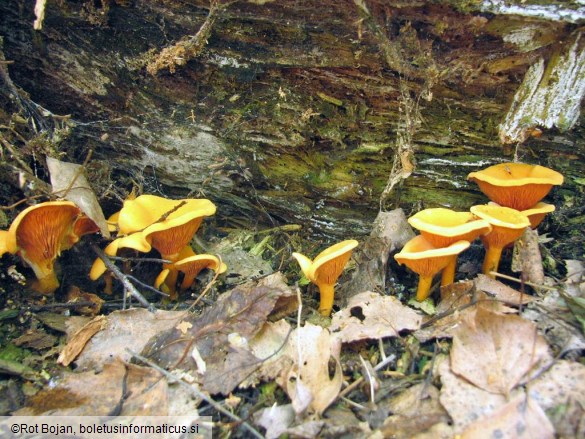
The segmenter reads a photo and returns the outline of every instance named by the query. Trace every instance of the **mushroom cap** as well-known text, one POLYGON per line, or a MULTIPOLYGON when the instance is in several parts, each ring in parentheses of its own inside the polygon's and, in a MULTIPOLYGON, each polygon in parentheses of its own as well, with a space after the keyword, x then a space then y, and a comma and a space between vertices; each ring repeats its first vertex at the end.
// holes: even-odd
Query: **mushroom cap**
POLYGON ((308 279, 318 285, 322 284, 329 285, 334 285, 341 274, 352 253, 352 250, 358 245, 358 241, 354 240, 345 240, 327 248, 323 251, 312 261, 305 256, 299 253, 293 253, 292 255, 298 262, 303 272, 308 279))
POLYGON ((446 247, 438 248, 434 246, 423 236, 419 235, 410 240, 406 243, 401 251, 393 256, 400 265, 404 264, 413 271, 422 276, 432 276, 447 266, 451 259, 463 251, 467 249, 470 245, 469 241, 461 240, 454 243, 446 247))
POLYGON ((32 268, 40 282, 37 290, 46 293, 51 293, 59 286, 54 274, 53 267, 54 261, 61 251, 71 248, 79 240, 82 235, 95 232, 99 230, 96 224, 86 216, 82 214, 80 209, 71 201, 51 201, 28 207, 15 218, 8 231, 2 234, 4 238, 2 248, 11 253, 18 253, 23 260, 32 268))
POLYGON ((487 221, 476 218, 471 212, 458 212, 443 208, 433 208, 422 210, 408 219, 409 224, 416 229, 435 247, 446 247, 458 241, 463 240, 471 242, 481 235, 491 231, 491 226, 487 221))
POLYGON ((525 210, 535 205, 550 192, 553 185, 559 185, 563 183, 563 175, 544 166, 519 163, 501 163, 476 172, 469 173, 468 178, 478 184, 481 191, 493 201, 502 206, 513 208, 520 211, 525 210))
POLYGON ((209 216, 214 214, 216 210, 215 205, 210 201, 206 199, 188 199, 174 200, 152 195, 142 195, 133 199, 126 200, 122 209, 118 215, 117 221, 120 234, 129 234, 137 231, 141 231, 150 226, 159 223, 168 223, 170 228, 183 222, 179 219, 187 215, 193 215, 193 212, 201 212, 201 216, 209 216), (174 223, 173 220, 178 220, 178 223, 174 223))
POLYGON ((180 260, 174 263, 176 269, 187 274, 196 276, 203 268, 208 268, 221 274, 227 270, 226 264, 220 261, 220 260, 217 256, 209 254, 200 254, 180 260))
MULTIPOLYGON (((141 252, 149 252, 153 247, 166 259, 176 260, 180 252, 192 238, 202 223, 203 217, 213 215, 217 207, 208 199, 198 199, 171 200, 151 195, 142 195, 137 198, 125 201, 123 209, 118 213, 118 223, 119 233, 128 235, 115 240, 116 244, 115 251, 111 256, 115 255, 120 248, 132 248, 141 252)), ((103 273, 103 267, 97 262, 99 268, 92 268, 92 276, 103 273)))
POLYGON ((556 209, 554 205, 540 202, 534 206, 530 209, 524 210, 521 213, 528 217, 532 229, 536 229, 540 223, 544 220, 546 214, 553 212, 556 209))
POLYGON ((492 227, 492 231, 480 237, 486 246, 504 247, 514 241, 521 236, 525 228, 530 226, 530 222, 524 214, 514 209, 502 206, 494 205, 477 205, 470 208, 471 212, 475 215, 489 222, 492 227))

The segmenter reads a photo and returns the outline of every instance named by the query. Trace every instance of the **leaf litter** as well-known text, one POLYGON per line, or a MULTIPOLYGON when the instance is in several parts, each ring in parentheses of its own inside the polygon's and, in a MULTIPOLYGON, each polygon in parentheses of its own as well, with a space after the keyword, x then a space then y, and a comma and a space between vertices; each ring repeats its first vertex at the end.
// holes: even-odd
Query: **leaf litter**
MULTIPOLYGON (((585 365, 558 356, 574 354, 585 347, 580 329, 581 301, 585 292, 581 263, 572 261, 565 283, 533 295, 484 275, 443 288, 434 315, 425 315, 393 297, 370 291, 355 292, 329 322, 302 315, 297 293, 280 271, 235 287, 198 312, 131 309, 93 317, 71 317, 64 322, 52 323, 48 315, 38 317, 42 325, 56 329, 68 326, 68 341, 61 349, 60 362, 75 365, 76 370, 65 369, 53 386, 37 392, 17 414, 76 414, 125 413, 134 415, 196 413, 203 401, 190 388, 225 401, 232 411, 251 410, 248 420, 263 430, 266 437, 325 437, 330 436, 418 438, 463 437, 584 437, 584 402, 585 365), (168 370, 168 375, 149 367, 132 363, 135 353, 168 370), (245 396, 251 392, 264 398, 256 407, 247 404, 245 396), (188 386, 177 386, 178 380, 188 386)), ((40 349, 56 342, 37 330, 24 334, 18 342, 23 348, 40 349)))

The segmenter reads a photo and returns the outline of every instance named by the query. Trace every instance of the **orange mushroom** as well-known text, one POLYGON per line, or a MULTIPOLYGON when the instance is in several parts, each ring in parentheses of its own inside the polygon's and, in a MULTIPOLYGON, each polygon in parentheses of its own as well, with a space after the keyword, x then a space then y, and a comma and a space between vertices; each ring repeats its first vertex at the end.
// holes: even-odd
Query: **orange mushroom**
MULTIPOLYGON (((216 208, 212 202, 206 199, 195 199, 171 200, 152 195, 143 195, 134 199, 125 201, 124 206, 118 215, 118 226, 119 232, 129 234, 112 241, 103 251, 110 256, 115 256, 120 248, 131 248, 144 253, 148 252, 153 248, 159 252, 162 258, 174 262, 180 258, 180 252, 193 237, 200 226, 204 217, 215 214, 216 208)), ((90 272, 90 278, 94 280, 101 276, 106 270, 105 263, 97 258, 90 272)), ((165 282, 173 294, 178 272, 171 269, 165 282)))
POLYGON ((536 229, 544 219, 547 214, 555 211, 555 205, 539 202, 534 206, 528 209, 521 212, 523 214, 529 219, 532 229, 536 229))
POLYGON ((334 287, 346 264, 350 258, 353 250, 358 245, 358 241, 354 240, 346 240, 332 246, 323 251, 312 261, 304 255, 296 252, 292 254, 299 264, 302 271, 309 280, 318 286, 320 293, 320 304, 319 311, 322 316, 329 316, 332 310, 334 298, 334 287))
MULTIPOLYGON (((226 264, 220 261, 218 257, 208 254, 203 254, 195 255, 189 246, 192 255, 181 259, 171 264, 167 264, 160 273, 155 282, 155 287, 158 288, 164 283, 166 284, 166 280, 169 274, 174 270, 179 271, 184 273, 184 277, 180 287, 181 292, 188 289, 193 283, 198 274, 204 269, 208 268, 220 274, 225 272, 227 268, 226 264)), ((176 299, 176 292, 174 287, 171 292, 171 299, 176 299)))
POLYGON ((79 208, 71 201, 53 201, 31 206, 24 210, 15 218, 8 231, 4 231, 0 236, 0 255, 6 252, 18 255, 34 270, 37 280, 31 287, 38 292, 45 294, 51 294, 59 287, 59 282, 54 271, 54 262, 61 252, 71 248, 85 234, 98 232, 99 228, 93 221, 83 214, 79 208))
POLYGON ((419 275, 419 279, 416 296, 416 301, 422 301, 429 297, 431 289, 433 277, 453 261, 457 255, 468 248, 470 243, 464 240, 457 241, 446 247, 438 248, 434 247, 424 236, 420 235, 407 242, 401 251, 394 256, 397 262, 402 265, 403 264, 419 275))
POLYGON ((476 172, 469 173, 468 178, 478 184, 481 191, 491 200, 500 205, 522 211, 533 207, 548 194, 554 185, 559 185, 563 183, 563 175, 544 166, 519 163, 501 163, 476 172))
POLYGON ((492 277, 496 277, 490 272, 497 272, 503 248, 512 243, 521 236, 525 229, 530 226, 530 222, 526 216, 517 210, 501 206, 493 205, 479 205, 477 206, 472 206, 470 210, 475 215, 489 222, 492 226, 492 230, 481 237, 483 243, 486 248, 486 253, 482 268, 483 273, 492 277))
MULTIPOLYGON (((481 235, 485 234, 491 230, 490 224, 486 220, 479 219, 469 212, 458 212, 443 208, 424 209, 408 219, 409 224, 416 229, 420 231, 421 235, 436 248, 447 247, 456 242, 462 240, 471 242, 481 235)), ((457 259, 457 255, 450 260, 448 265, 443 269, 441 285, 445 286, 454 282, 457 259)))

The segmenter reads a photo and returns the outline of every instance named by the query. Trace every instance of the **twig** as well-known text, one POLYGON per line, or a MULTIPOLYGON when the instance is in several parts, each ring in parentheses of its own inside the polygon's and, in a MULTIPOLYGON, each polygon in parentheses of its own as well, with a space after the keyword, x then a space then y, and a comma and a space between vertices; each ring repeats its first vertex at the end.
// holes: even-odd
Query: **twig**
POLYGON ((128 349, 126 350, 135 358, 143 362, 165 376, 169 381, 176 382, 192 392, 196 397, 202 399, 210 405, 216 410, 236 422, 242 425, 246 429, 255 437, 259 439, 264 439, 264 436, 260 433, 246 421, 234 414, 224 408, 214 400, 199 390, 194 386, 190 385, 182 380, 179 380, 166 370, 148 359, 128 349))
POLYGON ((141 287, 155 293, 156 294, 161 295, 167 297, 170 295, 149 285, 141 281, 134 276, 130 275, 124 275, 129 279, 133 281, 133 282, 137 284, 141 287))
MULTIPOLYGON (((352 391, 357 387, 364 381, 364 377, 362 376, 355 381, 344 389, 338 394, 338 398, 342 398, 346 395, 352 391)), ((396 356, 391 355, 374 367, 374 371, 378 371, 394 360, 396 356)))
POLYGON ((106 266, 114 275, 123 284, 125 291, 124 297, 126 298, 127 294, 128 293, 144 306, 151 312, 155 312, 156 308, 146 300, 142 294, 138 291, 130 281, 128 277, 123 273, 120 270, 98 246, 92 243, 92 248, 99 258, 103 261, 106 266))
POLYGON ((491 271, 490 274, 504 279, 516 282, 522 284, 530 286, 536 288, 540 288, 552 291, 558 290, 556 289, 558 288, 535 284, 530 282, 524 281, 520 279, 516 278, 493 271, 491 271))
POLYGON ((172 261, 164 259, 156 258, 151 258, 131 257, 109 256, 109 259, 112 260, 126 262, 154 262, 159 263, 168 264, 172 263, 172 261))

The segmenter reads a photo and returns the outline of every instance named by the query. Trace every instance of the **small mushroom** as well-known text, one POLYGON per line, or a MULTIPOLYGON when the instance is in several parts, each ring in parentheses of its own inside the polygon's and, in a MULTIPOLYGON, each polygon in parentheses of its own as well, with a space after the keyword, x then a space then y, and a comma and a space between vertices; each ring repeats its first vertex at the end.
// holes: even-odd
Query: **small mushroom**
POLYGON ((500 205, 522 211, 533 207, 548 194, 554 185, 559 185, 563 183, 563 175, 544 166, 519 163, 501 163, 476 172, 469 173, 468 178, 478 184, 481 191, 491 200, 500 205))
POLYGON ((292 254, 299 264, 304 275, 312 282, 318 286, 320 293, 320 304, 319 311, 322 316, 329 316, 332 310, 334 298, 334 287, 346 264, 350 258, 353 250, 358 245, 358 241, 354 240, 346 240, 332 246, 323 251, 312 261, 304 255, 296 252, 292 254))
MULTIPOLYGON (((154 248, 159 252, 162 258, 174 262, 179 259, 181 251, 193 237, 200 226, 204 217, 215 214, 216 208, 211 201, 204 199, 171 200, 151 195, 143 195, 131 200, 125 201, 123 209, 118 214, 118 228, 120 233, 127 234, 111 242, 103 251, 110 256, 115 256, 120 248, 131 248, 145 253, 154 248)), ((90 272, 90 278, 94 280, 100 277, 106 270, 104 262, 97 258, 90 272)), ((174 275, 176 281, 176 271, 174 275)))
MULTIPOLYGON (((420 231, 421 235, 436 248, 447 247, 456 242, 461 240, 472 242, 478 237, 490 231, 491 227, 487 221, 479 219, 469 212, 458 212, 443 208, 433 208, 422 210, 408 219, 409 224, 416 229, 420 231)), ((454 282, 457 260, 456 255, 443 270, 441 285, 443 286, 448 285, 454 282)))
POLYGON ((59 287, 59 282, 54 271, 54 262, 61 252, 71 248, 85 234, 98 232, 99 228, 93 221, 83 214, 79 208, 72 201, 53 201, 31 206, 24 210, 15 218, 8 231, 4 231, 0 236, 0 255, 6 252, 17 254, 32 268, 38 280, 31 287, 42 294, 51 294, 59 287))
MULTIPOLYGON (((220 274, 225 272, 227 268, 226 264, 220 261, 219 257, 208 254, 199 254, 190 256, 179 260, 171 264, 167 264, 160 273, 155 282, 155 287, 158 288, 164 283, 168 283, 166 281, 169 275, 173 270, 183 272, 184 277, 179 290, 184 291, 190 287, 199 273, 204 269, 208 268, 220 274)), ((176 299, 176 290, 174 285, 171 286, 167 284, 169 287, 171 299, 176 299)))
POLYGON ((438 248, 434 246, 423 236, 419 235, 407 242, 401 251, 394 256, 397 262, 402 265, 403 264, 419 275, 419 279, 416 296, 416 301, 422 301, 429 297, 431 289, 433 277, 456 259, 457 255, 468 248, 470 243, 464 240, 457 241, 446 247, 438 248))
POLYGON ((521 236, 525 229, 530 226, 530 222, 526 216, 517 210, 501 206, 493 205, 480 205, 476 206, 472 206, 470 210, 475 215, 489 222, 492 226, 492 230, 481 237, 483 243, 486 248, 486 253, 482 268, 483 273, 492 277, 496 277, 490 272, 497 272, 502 251, 507 245, 512 243, 521 236))

